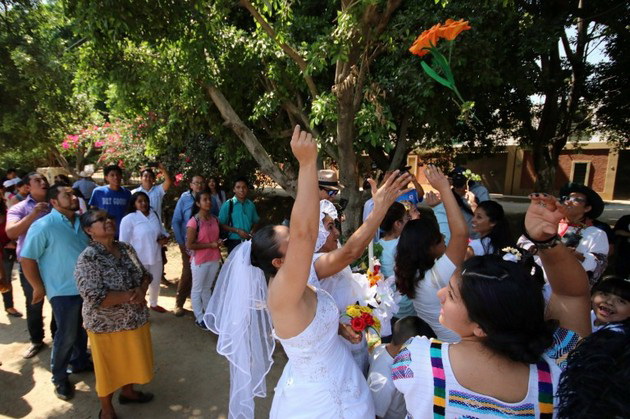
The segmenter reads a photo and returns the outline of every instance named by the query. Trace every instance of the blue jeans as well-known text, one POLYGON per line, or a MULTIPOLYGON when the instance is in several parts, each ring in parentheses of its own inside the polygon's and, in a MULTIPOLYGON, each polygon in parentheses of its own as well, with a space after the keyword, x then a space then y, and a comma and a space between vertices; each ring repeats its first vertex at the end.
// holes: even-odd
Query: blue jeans
MULTIPOLYGON (((44 338, 44 326, 42 310, 43 310, 43 301, 34 305, 32 303, 33 288, 27 280, 23 273, 21 265, 19 265, 19 270, 20 282, 25 296, 26 304, 26 311, 27 325, 31 343, 36 344, 42 343, 44 338)), ((51 335, 54 337, 56 326, 53 312, 50 326, 51 330, 51 335)))
POLYGON ((68 375, 66 371, 69 364, 75 369, 78 370, 86 367, 89 360, 87 352, 87 334, 82 325, 82 317, 81 313, 82 305, 82 298, 78 295, 72 296, 57 296, 50 299, 50 303, 56 320, 57 328, 54 339, 51 356, 51 367, 53 383, 58 384, 64 382, 68 379, 68 375))

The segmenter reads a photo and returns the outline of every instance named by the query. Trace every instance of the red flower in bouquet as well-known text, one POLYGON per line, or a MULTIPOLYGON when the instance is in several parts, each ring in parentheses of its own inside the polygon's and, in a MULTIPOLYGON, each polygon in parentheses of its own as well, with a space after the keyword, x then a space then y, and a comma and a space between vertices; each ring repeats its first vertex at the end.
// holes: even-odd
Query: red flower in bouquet
POLYGON ((360 317, 356 317, 351 319, 350 324, 353 330, 359 332, 363 331, 366 327, 366 323, 364 318, 365 317, 361 316, 360 317))
POLYGON ((374 324, 374 319, 372 315, 368 313, 363 313, 361 316, 361 317, 364 321, 366 325, 366 327, 373 326, 374 324))

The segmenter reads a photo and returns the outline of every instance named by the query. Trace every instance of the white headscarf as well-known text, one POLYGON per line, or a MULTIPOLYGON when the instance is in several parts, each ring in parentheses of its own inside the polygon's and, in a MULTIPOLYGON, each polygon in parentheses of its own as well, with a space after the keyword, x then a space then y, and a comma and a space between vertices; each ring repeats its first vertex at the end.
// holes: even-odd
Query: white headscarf
POLYGON ((272 335, 272 324, 270 315, 266 307, 267 286, 263 271, 251 265, 251 241, 247 241, 234 248, 221 270, 204 316, 204 321, 208 328, 218 335, 217 352, 227 358, 230 363, 230 389, 229 418, 254 418, 254 396, 266 397, 265 377, 272 365, 275 342, 272 335))
POLYGON ((315 252, 318 252, 325 243, 330 233, 331 232, 327 231, 323 223, 323 220, 327 214, 329 216, 334 220, 338 218, 338 214, 336 209, 333 203, 328 200, 324 199, 320 201, 320 212, 319 223, 318 236, 315 247, 315 252))

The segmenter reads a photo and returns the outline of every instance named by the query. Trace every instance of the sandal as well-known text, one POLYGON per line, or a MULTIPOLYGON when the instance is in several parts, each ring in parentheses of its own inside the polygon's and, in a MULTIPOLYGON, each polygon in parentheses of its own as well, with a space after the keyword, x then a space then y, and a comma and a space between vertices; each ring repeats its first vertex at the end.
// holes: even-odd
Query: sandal
POLYGON ((10 308, 5 310, 8 316, 19 318, 23 317, 23 314, 18 311, 14 308, 10 308))
POLYGON ((141 391, 137 391, 137 398, 128 398, 120 394, 118 398, 120 404, 137 403, 147 403, 153 400, 154 396, 152 393, 148 392, 145 393, 141 391))

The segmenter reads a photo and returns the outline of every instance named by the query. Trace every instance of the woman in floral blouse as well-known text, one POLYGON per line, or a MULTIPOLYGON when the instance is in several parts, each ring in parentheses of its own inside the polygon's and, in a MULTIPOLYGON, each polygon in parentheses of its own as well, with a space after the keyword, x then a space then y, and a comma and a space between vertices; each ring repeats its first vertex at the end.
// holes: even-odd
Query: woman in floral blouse
POLYGON ((82 311, 85 327, 88 333, 95 367, 96 389, 101 405, 100 418, 116 418, 112 402, 113 392, 122 387, 119 399, 120 404, 133 403, 145 403, 153 400, 153 394, 134 390, 132 384, 146 384, 153 378, 153 355, 148 317, 148 311, 145 295, 151 279, 149 272, 145 269, 131 246, 114 239, 116 230, 115 221, 102 210, 90 210, 81 216, 81 225, 92 241, 79 257, 75 270, 75 277, 79 291, 84 301, 82 311))

